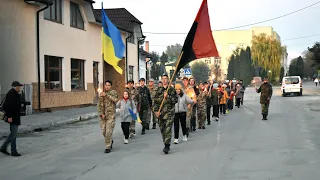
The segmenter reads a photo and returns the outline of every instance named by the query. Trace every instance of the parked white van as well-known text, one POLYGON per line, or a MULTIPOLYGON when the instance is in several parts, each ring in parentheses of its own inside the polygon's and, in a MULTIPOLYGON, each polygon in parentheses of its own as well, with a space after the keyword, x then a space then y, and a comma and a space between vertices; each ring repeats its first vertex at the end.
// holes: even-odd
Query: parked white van
POLYGON ((302 81, 300 76, 286 76, 288 77, 283 77, 281 87, 282 96, 285 97, 286 95, 294 93, 295 94, 299 94, 297 95, 302 96, 303 89, 302 86, 302 81))

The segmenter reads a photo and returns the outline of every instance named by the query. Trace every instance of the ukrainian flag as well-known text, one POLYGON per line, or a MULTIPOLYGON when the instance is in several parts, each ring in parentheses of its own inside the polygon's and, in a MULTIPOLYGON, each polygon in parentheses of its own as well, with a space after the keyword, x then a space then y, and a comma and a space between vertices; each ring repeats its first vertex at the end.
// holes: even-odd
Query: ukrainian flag
POLYGON ((121 74, 122 74, 122 70, 118 65, 119 61, 125 56, 123 56, 125 51, 125 46, 122 40, 121 34, 117 27, 112 23, 106 14, 102 5, 102 31, 101 35, 102 39, 102 51, 104 60, 109 64, 114 67, 117 72, 121 74))

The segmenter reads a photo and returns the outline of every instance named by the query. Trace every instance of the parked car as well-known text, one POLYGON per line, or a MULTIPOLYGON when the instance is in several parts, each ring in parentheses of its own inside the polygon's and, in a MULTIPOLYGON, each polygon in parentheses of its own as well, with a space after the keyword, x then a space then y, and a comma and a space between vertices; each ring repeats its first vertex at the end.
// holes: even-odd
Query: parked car
POLYGON ((288 95, 289 94, 296 94, 300 96, 302 96, 303 90, 302 84, 302 80, 300 76, 286 76, 288 77, 283 77, 282 82, 281 88, 282 96, 284 97, 288 95))

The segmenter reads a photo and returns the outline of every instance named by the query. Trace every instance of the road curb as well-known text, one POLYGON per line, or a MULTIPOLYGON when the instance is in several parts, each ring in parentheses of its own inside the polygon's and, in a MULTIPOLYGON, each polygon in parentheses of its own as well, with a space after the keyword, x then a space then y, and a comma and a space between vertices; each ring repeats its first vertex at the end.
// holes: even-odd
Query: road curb
MULTIPOLYGON (((47 122, 39 124, 29 125, 23 125, 19 126, 19 129, 18 134, 30 134, 28 133, 43 131, 54 127, 58 127, 63 125, 75 123, 83 121, 86 121, 98 117, 98 113, 96 112, 94 113, 90 113, 79 115, 73 116, 66 119, 62 119, 57 121, 51 122, 47 122)), ((0 140, 7 136, 9 132, 3 133, 4 132, 0 132, 0 140)))

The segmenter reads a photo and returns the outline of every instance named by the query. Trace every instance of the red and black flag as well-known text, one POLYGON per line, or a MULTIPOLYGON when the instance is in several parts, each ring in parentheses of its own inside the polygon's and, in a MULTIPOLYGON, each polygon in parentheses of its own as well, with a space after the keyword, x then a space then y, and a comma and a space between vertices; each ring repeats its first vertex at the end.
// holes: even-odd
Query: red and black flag
POLYGON ((177 72, 186 65, 192 61, 196 59, 204 58, 209 57, 219 57, 219 55, 212 34, 212 32, 210 24, 210 17, 209 19, 207 0, 203 0, 202 4, 199 10, 195 20, 187 36, 182 49, 182 56, 178 65, 177 66, 176 72, 177 72))

